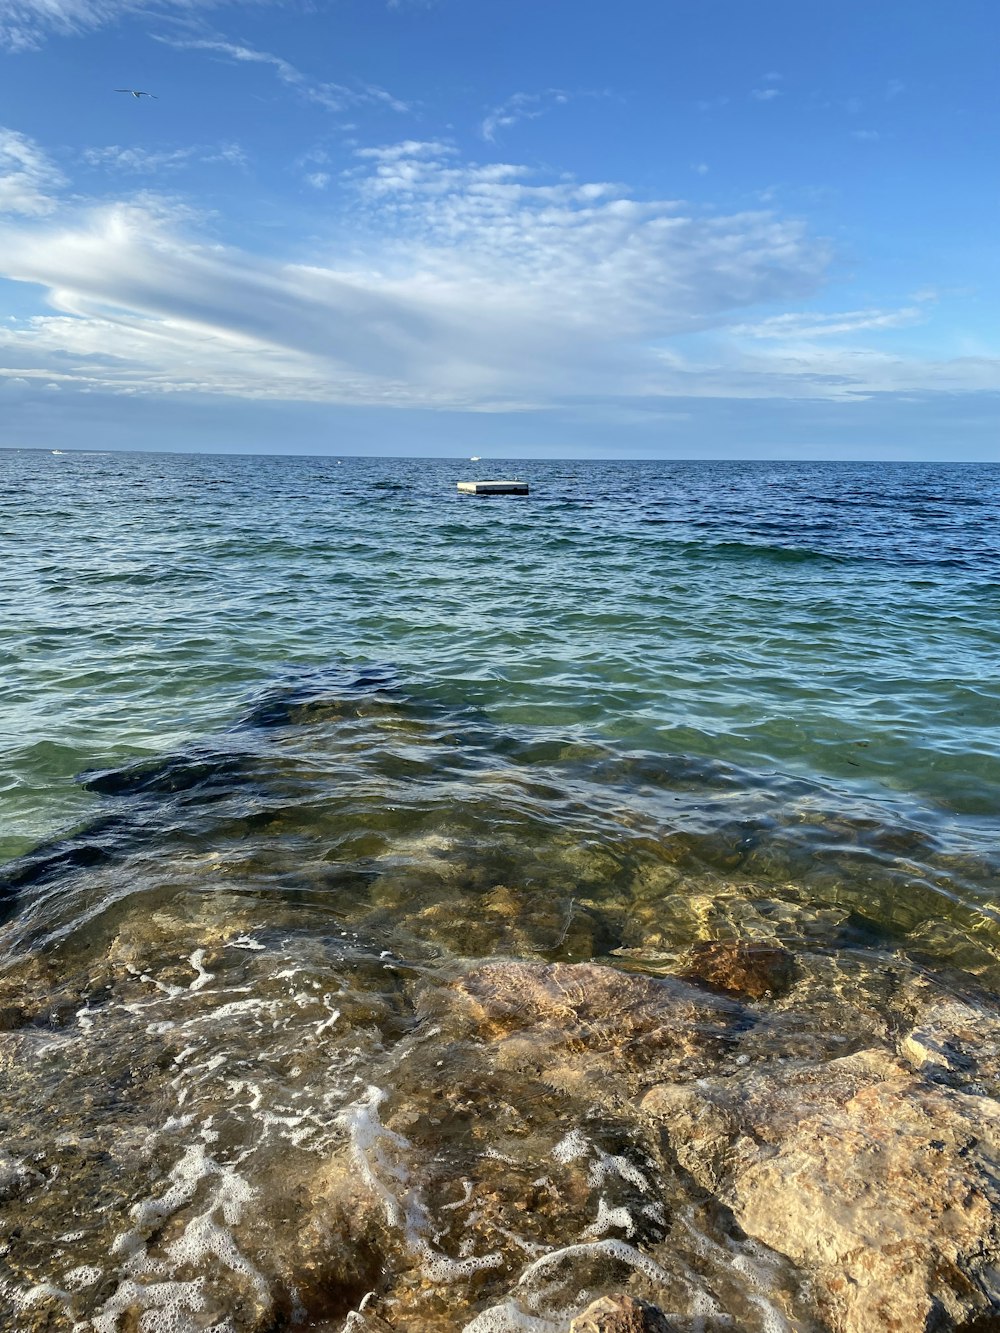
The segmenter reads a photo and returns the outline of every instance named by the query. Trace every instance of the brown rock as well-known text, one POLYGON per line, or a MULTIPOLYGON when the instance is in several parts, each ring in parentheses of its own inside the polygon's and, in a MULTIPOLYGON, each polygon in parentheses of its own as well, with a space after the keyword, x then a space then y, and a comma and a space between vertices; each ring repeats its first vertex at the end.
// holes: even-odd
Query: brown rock
POLYGON ((512 960, 488 964, 463 975, 446 987, 422 992, 417 1011, 444 1024, 450 1035, 490 1046, 489 1058, 496 1068, 537 1078, 566 1095, 617 1105, 653 1082, 678 1081, 694 1070, 712 1069, 729 1048, 742 1023, 742 1008, 726 996, 712 996, 674 977, 654 978, 595 964, 529 963, 512 960))
POLYGON ((962 1328, 1000 1313, 1000 1101, 972 1095, 915 1076, 887 1051, 873 1050, 826 1063, 787 1068, 778 1079, 771 1070, 655 1088, 643 1100, 643 1111, 665 1123, 674 1154, 696 1180, 730 1206, 742 1230, 808 1271, 826 1325, 836 1333, 930 1333, 931 1329, 962 1328))
POLYGON ((872 1329, 924 1330, 939 1326, 945 1313, 951 1327, 990 1312, 1000 1314, 1000 1289, 996 1269, 1000 1254, 1000 1103, 907 1079, 863 1089, 844 1106, 804 1120, 775 1155, 751 1167, 735 1183, 732 1201, 741 1226, 749 1233, 818 1273, 833 1327, 846 1333, 865 1333, 872 1329))
POLYGON ((595 1301, 581 1314, 574 1318, 570 1326, 570 1333, 672 1333, 673 1326, 657 1308, 644 1301, 627 1296, 601 1297, 595 1301))
POLYGON ((1000 1015, 983 1005, 952 998, 936 999, 927 1005, 914 1027, 900 1043, 900 1056, 917 1071, 929 1079, 1000 1096, 1000 1015))
POLYGON ((659 1044, 672 1044, 687 1036, 695 1020, 716 1028, 727 1025, 734 1010, 722 1000, 714 1002, 674 979, 656 979, 595 964, 534 964, 511 961, 489 964, 465 975, 449 988, 483 1037, 495 1040, 533 1029, 546 1028, 569 1044, 594 1049, 628 1046, 653 1050, 659 1044))
POLYGON ((714 1099, 690 1085, 680 1084, 660 1084, 651 1089, 641 1102, 641 1109, 656 1120, 667 1123, 670 1146, 680 1166, 704 1189, 714 1193, 725 1175, 732 1167, 733 1145, 740 1132, 738 1119, 727 1107, 722 1098, 714 1099))
POLYGON ((699 941, 690 949, 681 975, 689 980, 701 982, 715 990, 756 1000, 768 995, 780 996, 789 989, 796 977, 792 955, 782 947, 753 942, 727 941, 699 941))

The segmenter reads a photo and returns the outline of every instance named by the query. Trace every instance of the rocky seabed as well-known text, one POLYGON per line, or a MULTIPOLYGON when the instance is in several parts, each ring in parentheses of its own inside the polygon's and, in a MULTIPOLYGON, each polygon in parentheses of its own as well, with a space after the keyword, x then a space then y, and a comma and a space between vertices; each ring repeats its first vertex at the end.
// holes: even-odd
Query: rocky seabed
POLYGON ((45 1011, 6 1005, 0 1044, 5 1070, 2 1228, 4 1328, 108 1333, 274 1333, 282 1329, 416 1333, 636 1333, 640 1330, 833 1330, 837 1332, 1000 1329, 1000 1021, 986 994, 948 992, 900 955, 793 953, 768 940, 701 942, 660 975, 613 965, 503 959, 420 968, 364 952, 349 933, 310 943, 230 926, 239 905, 206 898, 208 913, 129 919, 86 982, 92 999, 75 1007, 83 976, 46 986, 42 961, 31 962, 45 1011))

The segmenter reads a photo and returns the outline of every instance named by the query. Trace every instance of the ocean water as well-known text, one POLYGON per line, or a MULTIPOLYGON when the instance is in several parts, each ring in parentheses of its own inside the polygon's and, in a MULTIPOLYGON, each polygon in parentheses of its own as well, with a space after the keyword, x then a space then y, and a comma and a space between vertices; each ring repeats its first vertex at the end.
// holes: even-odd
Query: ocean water
POLYGON ((562 1329, 579 1299, 631 1280, 692 1327, 816 1328, 794 1269, 751 1245, 659 1163, 636 1127, 560 1079, 529 1071, 463 1028, 449 1004, 484 964, 607 965, 634 977, 673 977, 707 940, 759 941, 789 952, 801 978, 754 1060, 821 1059, 889 1038, 906 1004, 882 985, 889 962, 906 984, 997 991, 1000 869, 1000 466, 706 462, 526 462, 97 454, 0 452, 2 645, 0 1024, 8 1038, 0 1158, 0 1294, 8 1327, 126 1330, 346 1328, 370 1290, 394 1329, 562 1329), (459 496, 455 480, 489 473, 530 479, 529 498, 459 496))

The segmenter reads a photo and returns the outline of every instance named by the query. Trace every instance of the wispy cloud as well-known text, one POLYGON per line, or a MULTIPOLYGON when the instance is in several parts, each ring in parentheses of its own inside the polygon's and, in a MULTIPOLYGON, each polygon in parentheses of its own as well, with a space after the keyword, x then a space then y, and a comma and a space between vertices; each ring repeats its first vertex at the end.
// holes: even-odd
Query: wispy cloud
POLYGON ((826 261, 825 247, 810 240, 801 224, 762 213, 702 216, 673 201, 638 201, 609 183, 543 182, 516 164, 471 164, 431 143, 410 143, 363 151, 346 183, 357 199, 355 234, 344 239, 350 262, 279 263, 199 239, 188 218, 154 201, 92 207, 49 226, 0 229, 0 251, 7 276, 46 287, 55 310, 3 335, 28 361, 68 375, 75 364, 85 380, 119 392, 213 392, 239 395, 441 406, 541 405, 586 391, 639 388, 659 363, 651 349, 656 340, 731 322, 733 312, 756 303, 803 297, 817 285, 826 261))
POLYGON ((912 324, 924 317, 921 310, 913 306, 892 310, 868 309, 834 313, 792 313, 774 316, 755 323, 733 325, 730 332, 755 338, 795 340, 822 338, 875 330, 892 329, 912 324))
POLYGON ((340 111, 349 106, 363 104, 380 104, 398 112, 410 111, 409 105, 379 86, 359 81, 347 84, 315 79, 279 55, 219 37, 201 38, 183 38, 160 35, 155 39, 178 49, 207 51, 235 63, 262 65, 271 68, 282 83, 293 89, 304 99, 332 111, 340 111))
POLYGON ((168 149, 151 149, 113 145, 84 149, 83 158, 88 165, 124 173, 156 175, 185 168, 195 163, 211 164, 224 163, 239 167, 245 167, 248 160, 245 152, 239 144, 228 143, 215 146, 191 145, 168 149))
POLYGON ((537 119, 553 107, 566 104, 569 100, 569 94, 560 89, 550 89, 538 93, 516 92, 489 112, 480 124, 481 137, 489 142, 495 141, 498 131, 511 127, 521 121, 537 119))
POLYGON ((180 12, 189 13, 195 8, 210 8, 218 0, 143 0, 0 0, 0 46, 17 52, 40 47, 49 36, 77 35, 118 21, 132 14, 153 10, 160 13, 180 12))
POLYGON ((752 99, 763 102, 771 101, 782 96, 782 91, 772 86, 752 89, 751 94, 752 99))
POLYGON ((228 395, 243 398, 498 411, 541 409, 604 399, 638 404, 685 397, 854 399, 881 392, 972 391, 1000 387, 1000 359, 985 355, 921 362, 884 349, 886 334, 922 317, 917 307, 802 313, 823 282, 831 253, 801 222, 765 210, 721 215, 671 200, 642 200, 613 183, 545 179, 516 163, 467 162, 449 144, 409 141, 360 151, 341 185, 354 209, 340 218, 337 236, 285 260, 219 244, 183 206, 152 197, 87 206, 67 193, 62 210, 47 217, 38 207, 0 225, 0 273, 45 290, 51 311, 0 326, 0 374, 87 393, 228 395), (753 319, 755 307, 791 311, 753 319))
POLYGON ((360 159, 374 161, 382 164, 427 158, 441 158, 457 155, 457 150, 451 145, 441 140, 406 140, 390 145, 361 148, 356 151, 355 156, 360 159))
POLYGON ((9 213, 28 215, 41 215, 52 211, 54 207, 53 193, 64 184, 62 174, 34 141, 17 132, 0 126, 0 214, 9 213))

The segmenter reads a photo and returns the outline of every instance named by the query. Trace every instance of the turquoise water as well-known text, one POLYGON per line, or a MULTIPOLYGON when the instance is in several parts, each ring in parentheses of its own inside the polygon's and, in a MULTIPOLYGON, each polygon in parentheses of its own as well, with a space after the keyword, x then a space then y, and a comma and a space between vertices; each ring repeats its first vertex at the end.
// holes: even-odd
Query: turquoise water
POLYGON ((746 768, 754 784, 775 774, 808 776, 837 799, 871 799, 891 822, 901 812, 943 837, 991 845, 1000 794, 1000 553, 1000 468, 790 463, 489 463, 490 469, 531 476, 530 499, 486 501, 455 494, 454 481, 478 468, 443 460, 292 459, 9 452, 0 455, 4 524, 2 651, 8 668, 3 710, 2 851, 9 857, 87 817, 96 804, 75 782, 80 771, 165 752, 231 724, 259 690, 306 668, 387 663, 410 690, 444 705, 481 709, 495 724, 602 741, 625 752, 691 756, 746 768))
POLYGON ((829 1333, 812 1275, 740 1231, 728 1207, 679 1168, 640 1105, 648 1087, 702 1079, 811 1077, 845 1055, 905 1058, 903 1033, 960 1001, 994 1017, 1000 988, 1000 554, 1000 467, 769 463, 489 462, 489 473, 529 478, 529 498, 459 496, 454 483, 488 466, 451 461, 0 453, 4 524, 0 940, 0 1325, 28 1333, 278 1333, 303 1326, 327 1333, 562 1333, 589 1298, 626 1288, 663 1306, 686 1333, 829 1333), (358 1313, 369 1291, 386 1323, 358 1313), (744 985, 745 959, 771 972, 744 985))

